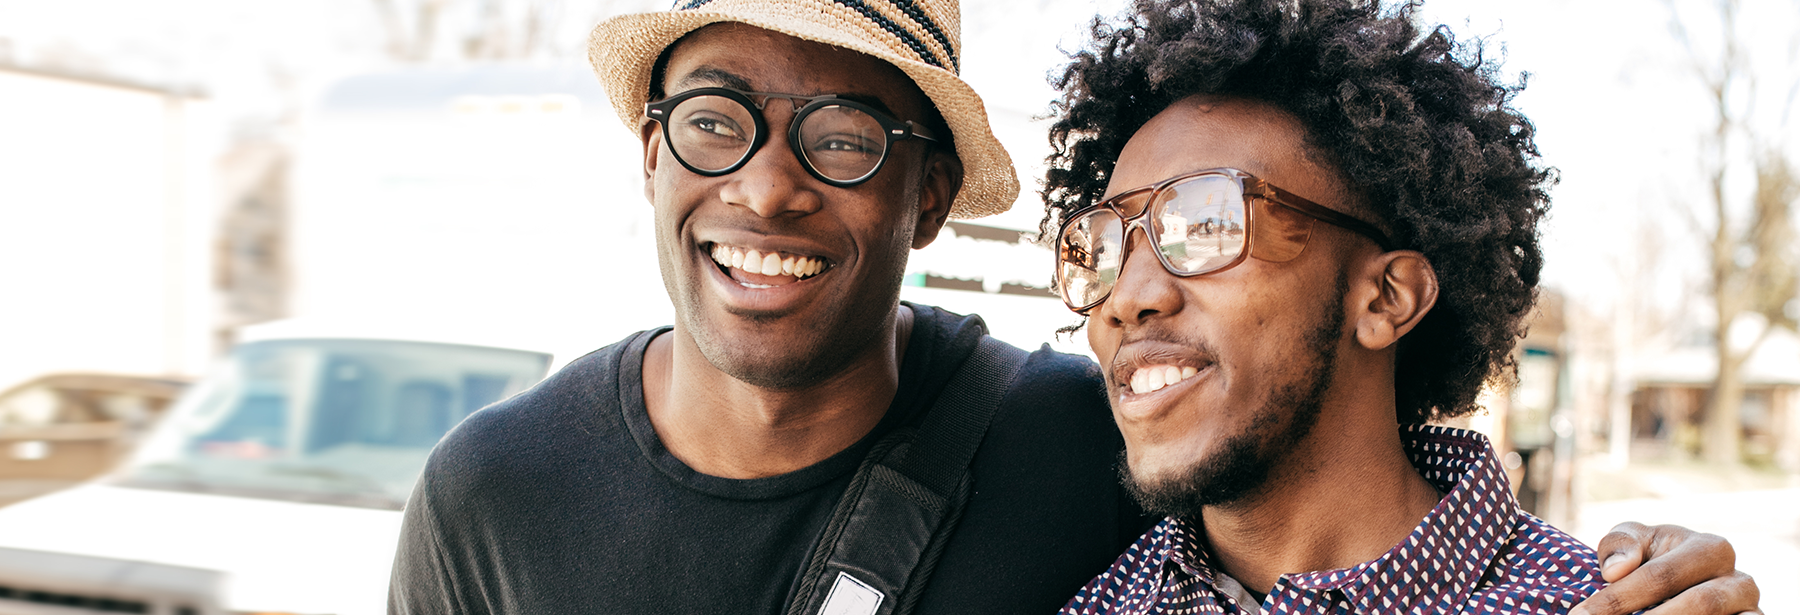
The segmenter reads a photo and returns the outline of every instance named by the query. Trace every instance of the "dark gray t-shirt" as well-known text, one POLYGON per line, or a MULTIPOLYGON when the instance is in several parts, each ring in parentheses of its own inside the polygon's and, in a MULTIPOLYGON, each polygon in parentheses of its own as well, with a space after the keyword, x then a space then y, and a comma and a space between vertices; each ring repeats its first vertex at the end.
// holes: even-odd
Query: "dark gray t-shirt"
MULTIPOLYGON (((926 306, 912 306, 916 315, 894 402, 879 425, 858 443, 818 464, 780 476, 743 480, 701 475, 667 452, 650 424, 642 396, 641 361, 648 342, 667 328, 642 332, 575 361, 530 390, 472 415, 438 444, 409 502, 390 592, 390 613, 678 613, 781 614, 800 569, 867 448, 896 427, 916 423, 986 330, 981 321, 926 306)), ((1106 406, 1097 368, 1090 360, 1042 349, 1032 355, 999 409, 974 461, 973 495, 919 603, 916 613, 1052 613, 1094 576, 1104 570, 1150 523, 1118 485, 1115 467, 1123 444, 1106 406)))

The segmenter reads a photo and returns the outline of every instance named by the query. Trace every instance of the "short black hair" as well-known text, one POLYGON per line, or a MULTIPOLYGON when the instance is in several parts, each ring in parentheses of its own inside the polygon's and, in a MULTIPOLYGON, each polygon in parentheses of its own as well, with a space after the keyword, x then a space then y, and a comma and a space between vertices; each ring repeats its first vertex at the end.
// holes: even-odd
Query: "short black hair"
POLYGON ((1423 30, 1413 20, 1417 2, 1386 9, 1379 0, 1135 0, 1127 15, 1093 20, 1092 39, 1052 81, 1063 94, 1052 106, 1051 147, 1043 196, 1049 208, 1041 228, 1051 237, 1067 215, 1094 204, 1103 195, 1121 149, 1139 128, 1173 103, 1194 94, 1254 100, 1293 114, 1305 128, 1310 152, 1338 170, 1363 209, 1375 214, 1400 248, 1420 250, 1435 267, 1441 288, 1437 305, 1398 346, 1397 419, 1414 423, 1472 414, 1484 383, 1516 374, 1511 354, 1535 302, 1542 262, 1538 225, 1547 213, 1556 170, 1542 166, 1530 123, 1511 103, 1525 82, 1502 83, 1497 62, 1486 59, 1481 39, 1459 42, 1446 27, 1423 30))

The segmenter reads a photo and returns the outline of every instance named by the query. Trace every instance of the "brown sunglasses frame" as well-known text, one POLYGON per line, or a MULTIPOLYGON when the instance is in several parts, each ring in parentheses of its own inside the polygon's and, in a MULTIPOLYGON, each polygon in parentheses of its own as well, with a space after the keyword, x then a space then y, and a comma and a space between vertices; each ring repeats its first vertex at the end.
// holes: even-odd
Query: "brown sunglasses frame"
MULTIPOLYGON (((1155 203, 1157 196, 1168 188, 1182 182, 1204 176, 1223 176, 1237 181, 1244 197, 1260 199, 1295 211, 1313 219, 1341 227, 1369 238, 1385 251, 1394 250, 1393 244, 1383 232, 1369 223, 1323 206, 1292 193, 1241 170, 1233 168, 1214 168, 1179 175, 1150 185, 1124 191, 1071 215, 1060 225, 1056 240, 1054 278, 1056 293, 1072 311, 1085 315, 1110 297, 1112 289, 1090 304, 1078 307, 1069 303, 1069 297, 1063 292, 1062 271, 1063 260, 1060 249, 1064 237, 1073 222, 1099 209, 1107 209, 1119 217, 1123 228, 1122 244, 1128 243, 1133 227, 1142 228, 1152 245, 1159 244, 1159 233, 1153 224, 1142 223, 1153 207, 1147 205, 1133 216, 1127 216, 1115 206, 1121 200, 1150 192, 1148 203, 1155 203)), ((1245 242, 1243 249, 1233 260, 1221 266, 1201 272, 1186 272, 1177 270, 1160 250, 1156 250, 1157 258, 1165 271, 1178 277, 1192 277, 1217 273, 1237 266, 1250 256, 1254 247, 1256 216, 1253 207, 1246 207, 1245 242)), ((1128 250, 1120 257, 1119 266, 1122 271, 1128 250)))

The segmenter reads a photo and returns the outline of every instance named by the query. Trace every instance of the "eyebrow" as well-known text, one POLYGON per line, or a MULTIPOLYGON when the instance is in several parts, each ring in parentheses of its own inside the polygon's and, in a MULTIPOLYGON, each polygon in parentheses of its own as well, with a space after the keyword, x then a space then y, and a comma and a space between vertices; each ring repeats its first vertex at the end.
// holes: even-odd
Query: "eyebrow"
POLYGON ((675 84, 674 91, 684 91, 702 85, 713 85, 748 91, 752 89, 748 80, 743 77, 720 68, 709 66, 702 66, 682 77, 675 84))
MULTIPOLYGON (((678 92, 709 86, 725 87, 748 92, 754 90, 748 79, 724 69, 712 66, 704 65, 679 78, 671 90, 678 92)), ((874 96, 850 93, 852 94, 831 94, 835 97, 860 103, 873 107, 891 116, 896 115, 882 100, 874 96)))

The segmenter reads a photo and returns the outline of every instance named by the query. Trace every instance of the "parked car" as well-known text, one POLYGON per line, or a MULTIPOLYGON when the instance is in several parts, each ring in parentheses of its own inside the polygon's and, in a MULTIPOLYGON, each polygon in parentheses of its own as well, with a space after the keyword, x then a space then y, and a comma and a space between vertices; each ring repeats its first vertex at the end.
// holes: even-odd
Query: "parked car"
POLYGON ((139 439, 189 383, 177 378, 96 373, 64 373, 41 376, 0 391, 0 506, 68 487, 110 471, 127 457, 139 439))
POLYGON ((375 614, 384 612, 386 587, 403 506, 432 447, 450 428, 477 409, 527 388, 546 375, 552 356, 543 352, 428 341, 331 337, 278 337, 239 344, 217 370, 183 395, 128 463, 105 479, 0 509, 0 613, 151 613, 173 615, 223 615, 228 613, 375 614))

